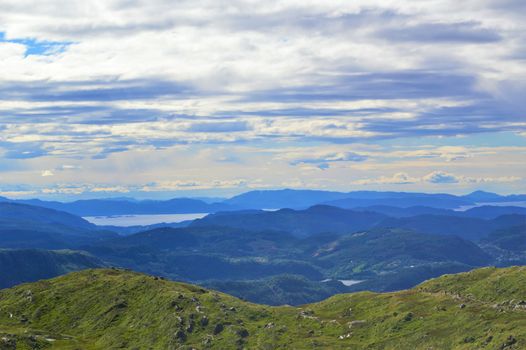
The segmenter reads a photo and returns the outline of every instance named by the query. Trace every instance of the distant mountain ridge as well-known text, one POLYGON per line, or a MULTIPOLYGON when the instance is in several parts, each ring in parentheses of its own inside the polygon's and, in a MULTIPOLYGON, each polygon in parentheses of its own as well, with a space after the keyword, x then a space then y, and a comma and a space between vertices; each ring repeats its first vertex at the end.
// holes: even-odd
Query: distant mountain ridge
POLYGON ((266 190, 250 191, 224 200, 217 198, 218 202, 213 202, 214 198, 176 198, 168 200, 137 200, 129 198, 94 199, 69 202, 45 201, 37 199, 14 200, 0 197, 0 202, 13 202, 34 205, 63 211, 82 216, 94 216, 158 214, 199 213, 214 213, 222 211, 232 211, 246 209, 305 209, 318 204, 325 204, 345 208, 352 208, 376 206, 390 206, 402 208, 421 206, 443 209, 453 209, 463 206, 477 205, 477 203, 492 202, 502 203, 507 202, 521 202, 526 201, 526 195, 512 195, 504 196, 489 192, 477 191, 461 196, 446 194, 424 193, 413 192, 369 191, 338 192, 332 191, 281 189, 283 190, 266 190))
POLYGON ((27 282, 32 282, 37 280, 50 278, 74 271, 93 268, 98 268, 107 266, 103 262, 87 253, 67 250, 55 251, 31 249, 0 249, 0 289, 9 287, 27 282))

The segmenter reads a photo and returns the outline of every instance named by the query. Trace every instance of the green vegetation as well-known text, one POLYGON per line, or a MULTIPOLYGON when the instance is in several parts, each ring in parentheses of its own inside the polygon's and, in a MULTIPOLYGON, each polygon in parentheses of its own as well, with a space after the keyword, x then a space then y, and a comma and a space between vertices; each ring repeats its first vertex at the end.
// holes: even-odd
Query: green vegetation
POLYGON ((248 303, 227 295, 186 284, 172 282, 133 272, 113 269, 81 271, 50 280, 23 285, 0 292, 0 348, 5 349, 192 349, 445 349, 524 349, 526 345, 526 267, 514 267, 505 269, 487 268, 452 276, 447 275, 425 283, 412 290, 382 294, 367 292, 337 295, 322 302, 301 307, 270 307, 248 303))
POLYGON ((10 287, 21 283, 54 277, 70 272, 91 268, 103 267, 106 265, 102 261, 84 252, 70 251, 71 250, 52 251, 32 249, 18 249, 14 250, 8 249, 0 249, 0 288, 10 287))

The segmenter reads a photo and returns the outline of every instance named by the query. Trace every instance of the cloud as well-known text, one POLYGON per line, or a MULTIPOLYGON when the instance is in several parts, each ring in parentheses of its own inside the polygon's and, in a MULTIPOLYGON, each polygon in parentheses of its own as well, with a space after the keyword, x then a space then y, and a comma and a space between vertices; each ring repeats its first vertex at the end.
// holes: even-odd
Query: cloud
POLYGON ((41 172, 41 176, 44 177, 49 177, 54 176, 54 173, 50 170, 45 170, 41 172))
POLYGON ((451 174, 441 171, 435 171, 425 176, 421 179, 424 181, 436 184, 443 184, 458 183, 460 180, 455 175, 451 174))
MULTIPOLYGON (((274 174, 301 181, 343 187, 354 180, 432 188, 436 184, 422 178, 442 168, 452 172, 460 185, 482 181, 489 184, 510 183, 497 173, 516 156, 495 145, 521 143, 513 137, 526 133, 524 92, 526 28, 522 1, 425 1, 416 6, 410 1, 342 1, 302 2, 285 0, 277 2, 215 1, 132 1, 110 0, 102 2, 68 1, 1 1, 0 5, 0 60, 3 66, 0 81, 0 165, 9 171, 8 183, 19 181, 37 186, 58 178, 72 182, 59 191, 75 193, 79 187, 73 185, 83 177, 82 192, 110 168, 121 179, 135 175, 133 188, 156 181, 174 158, 182 165, 205 148, 250 147, 235 157, 221 155, 184 170, 184 181, 200 181, 189 189, 211 186, 213 172, 222 171, 222 181, 242 177, 251 185, 259 174, 274 174), (466 168, 483 169, 488 178, 460 175, 466 168), (382 152, 363 152, 356 144, 380 145, 382 152), (303 179, 306 168, 327 170, 309 178, 303 179), (473 150, 489 142, 495 150, 482 153, 473 150), (82 164, 82 172, 59 167, 63 164, 82 164), (52 169, 55 178, 40 177, 41 169, 52 169), (485 166, 478 163, 481 157, 489 158, 492 151, 495 155, 485 166), (148 172, 136 172, 138 164, 148 163, 148 172), (276 158, 276 154, 297 153, 293 158, 276 158), (395 169, 393 158, 405 164, 395 169), (348 170, 359 170, 350 180, 348 170), (177 151, 186 155, 185 159, 178 158, 177 151), (205 171, 206 178, 195 178, 205 171), (235 167, 243 163, 247 170, 235 167)), ((524 168, 514 163, 510 178, 524 173, 524 168)), ((263 179, 259 186, 283 182, 263 179)), ((446 181, 447 177, 435 175, 428 180, 446 181)), ((97 186, 108 189, 120 184, 109 184, 97 186)))
POLYGON ((372 179, 365 179, 357 180, 353 181, 354 184, 359 185, 367 185, 382 184, 380 185, 388 184, 401 185, 412 184, 418 181, 418 179, 412 178, 407 173, 401 172, 395 174, 391 176, 383 176, 378 178, 372 179))
POLYGON ((421 183, 428 183, 436 185, 453 184, 472 184, 509 183, 523 181, 522 177, 515 176, 495 177, 477 177, 461 176, 441 171, 435 171, 420 177, 413 177, 404 172, 397 173, 391 176, 382 176, 377 178, 363 179, 353 181, 353 184, 360 185, 405 185, 421 183))
POLYGON ((315 155, 297 154, 292 153, 284 156, 287 160, 288 158, 290 165, 312 164, 316 166, 320 169, 324 170, 329 168, 331 163, 340 162, 362 162, 368 159, 368 156, 360 154, 353 152, 334 152, 332 153, 324 153, 315 155))
POLYGON ((191 132, 207 132, 211 133, 224 132, 238 132, 251 130, 250 126, 249 126, 248 122, 244 121, 231 121, 223 122, 214 121, 210 122, 202 122, 192 123, 187 130, 191 132))
POLYGON ((377 33, 383 39, 435 44, 438 42, 455 43, 473 43, 478 44, 499 42, 503 39, 498 32, 490 29, 481 27, 479 23, 469 22, 461 22, 457 23, 426 23, 414 25, 383 29, 377 33))

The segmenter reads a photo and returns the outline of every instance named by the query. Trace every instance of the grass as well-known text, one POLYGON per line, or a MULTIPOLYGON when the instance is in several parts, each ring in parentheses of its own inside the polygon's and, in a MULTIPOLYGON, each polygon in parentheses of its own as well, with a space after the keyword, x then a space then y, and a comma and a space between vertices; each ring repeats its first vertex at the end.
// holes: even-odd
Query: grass
POLYGON ((0 292, 0 339, 0 349, 9 349, 14 340, 18 349, 288 349, 526 349, 526 307, 520 302, 526 299, 526 267, 514 267, 505 269, 487 268, 457 275, 450 275, 429 281, 411 290, 382 294, 367 292, 337 295, 321 302, 300 307, 271 307, 248 303, 227 295, 186 284, 167 281, 154 277, 129 271, 109 269, 88 270, 45 281, 22 285, 0 292))

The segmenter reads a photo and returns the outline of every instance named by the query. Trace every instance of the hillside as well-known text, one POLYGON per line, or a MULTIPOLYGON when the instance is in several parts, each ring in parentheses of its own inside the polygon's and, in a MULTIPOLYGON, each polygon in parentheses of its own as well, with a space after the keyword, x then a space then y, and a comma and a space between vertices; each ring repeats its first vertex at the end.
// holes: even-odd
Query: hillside
POLYGON ((104 263, 92 256, 85 253, 67 250, 57 251, 51 251, 31 249, 26 249, 10 250, 0 249, 0 288, 7 288, 21 283, 54 277, 70 272, 85 269, 103 267, 104 263))
POLYGON ((378 224, 388 217, 384 215, 372 212, 357 212, 340 208, 322 205, 317 205, 304 210, 283 209, 275 211, 245 211, 213 214, 194 221, 190 226, 223 226, 249 230, 271 230, 288 232, 299 237, 303 237, 319 233, 329 232, 338 233, 349 233, 370 228, 378 224))
POLYGON ((107 230, 103 230, 85 220, 80 217, 61 211, 30 205, 6 202, 0 202, 0 248, 27 248, 54 249, 75 248, 80 245, 102 241, 108 239, 117 237, 119 235, 107 230))
MULTIPOLYGON (((320 288, 319 281, 326 279, 340 279, 367 280, 367 288, 380 291, 409 288, 424 280, 445 273, 464 271, 491 264, 491 257, 474 244, 454 236, 440 236, 399 229, 374 229, 346 235, 322 234, 301 238, 279 231, 250 231, 232 228, 203 226, 193 226, 185 228, 163 228, 140 233, 84 247, 89 252, 114 265, 178 280, 207 285, 210 280, 215 280, 215 287, 252 301, 266 300, 267 296, 254 292, 268 290, 266 278, 283 274, 304 276, 320 288), (248 280, 255 288, 250 292, 244 283, 237 282, 248 280), (219 280, 226 283, 217 284, 219 280), (237 291, 232 287, 240 287, 237 291)), ((290 294, 281 298, 291 304, 303 303, 306 299, 297 293, 296 288, 290 288, 290 294)))
POLYGON ((247 303, 230 296, 185 284, 166 281, 159 278, 122 270, 88 270, 45 281, 20 286, 0 292, 0 333, 5 348, 38 348, 61 349, 244 349, 310 349, 314 348, 335 349, 473 349, 486 348, 508 350, 526 348, 526 288, 526 267, 515 267, 506 269, 487 268, 454 276, 445 276, 425 283, 412 290, 386 294, 362 293, 337 295, 322 302, 301 307, 268 307, 247 303))
POLYGON ((218 203, 208 203, 202 200, 187 198, 176 198, 168 200, 138 200, 127 198, 122 199, 102 199, 80 200, 69 202, 43 201, 35 199, 10 201, 13 202, 37 206, 62 211, 81 216, 97 216, 120 215, 143 214, 161 214, 184 213, 205 213, 236 209, 228 204, 218 203))

